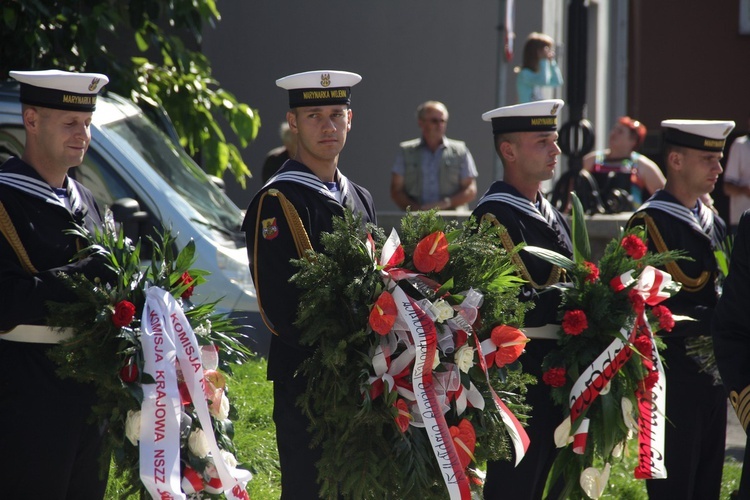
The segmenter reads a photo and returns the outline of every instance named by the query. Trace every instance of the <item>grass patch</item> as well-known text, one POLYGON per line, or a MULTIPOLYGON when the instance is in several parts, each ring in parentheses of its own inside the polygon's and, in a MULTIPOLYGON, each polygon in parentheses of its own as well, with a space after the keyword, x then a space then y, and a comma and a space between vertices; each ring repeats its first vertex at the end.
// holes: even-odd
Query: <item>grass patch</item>
MULTIPOLYGON (((235 368, 233 376, 228 382, 230 400, 236 406, 238 414, 233 418, 235 429, 234 441, 238 451, 237 458, 244 467, 253 473, 253 478, 247 489, 252 500, 274 500, 280 497, 280 477, 275 436, 275 428, 272 420, 273 398, 272 383, 266 380, 266 361, 262 359, 255 359, 235 368)), ((636 442, 631 442, 626 459, 612 467, 609 485, 602 498, 612 500, 648 500, 644 481, 633 480, 632 472, 636 465, 637 457, 636 442)), ((733 490, 738 489, 741 472, 741 464, 732 458, 728 458, 724 465, 721 499, 728 500, 733 490)), ((121 493, 125 488, 114 479, 110 479, 106 499, 122 499, 121 493)))

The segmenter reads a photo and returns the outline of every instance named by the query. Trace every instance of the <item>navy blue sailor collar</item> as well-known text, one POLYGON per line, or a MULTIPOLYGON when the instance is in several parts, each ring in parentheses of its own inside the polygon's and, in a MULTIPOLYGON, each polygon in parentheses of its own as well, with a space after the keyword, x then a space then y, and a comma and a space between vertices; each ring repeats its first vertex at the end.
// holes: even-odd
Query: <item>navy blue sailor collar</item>
POLYGON ((325 183, 318 178, 308 167, 301 163, 290 159, 285 162, 275 175, 270 178, 263 187, 264 190, 276 182, 292 182, 301 185, 318 193, 341 205, 346 206, 351 209, 353 203, 348 179, 337 169, 334 177, 340 189, 343 202, 339 203, 335 196, 328 188, 325 183))
MULTIPOLYGON (((54 190, 38 173, 35 169, 19 158, 11 158, 5 163, 0 171, 0 183, 56 206, 68 210, 66 206, 57 195, 54 190)), ((82 219, 87 214, 87 207, 83 204, 75 182, 70 177, 66 175, 63 186, 70 201, 70 213, 82 219)))
POLYGON ((509 205, 513 208, 529 216, 552 226, 556 225, 557 221, 551 204, 537 191, 536 204, 525 197, 514 187, 503 181, 496 181, 478 202, 477 207, 484 203, 493 201, 503 203, 509 205))
POLYGON ((636 213, 650 209, 662 211, 689 225, 694 231, 710 239, 712 238, 714 226, 714 212, 699 200, 695 211, 688 208, 683 205, 670 193, 662 189, 659 190, 636 210, 636 213))

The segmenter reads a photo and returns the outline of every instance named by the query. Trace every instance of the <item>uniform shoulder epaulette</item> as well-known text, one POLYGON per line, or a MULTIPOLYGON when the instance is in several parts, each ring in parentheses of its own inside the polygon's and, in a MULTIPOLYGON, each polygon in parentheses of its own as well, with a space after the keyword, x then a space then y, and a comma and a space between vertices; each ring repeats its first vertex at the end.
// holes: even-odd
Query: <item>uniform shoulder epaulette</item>
MULTIPOLYGON (((682 284, 682 289, 692 293, 700 291, 708 282, 711 275, 711 271, 704 271, 696 278, 692 278, 686 275, 675 261, 671 261, 664 264, 667 270, 675 280, 682 284)), ((647 234, 647 238, 650 238, 659 253, 667 252, 669 250, 653 218, 644 211, 635 213, 632 220, 641 219, 645 222, 647 234)))
POLYGON ((497 220, 496 216, 490 213, 486 213, 482 217, 480 222, 489 221, 494 225, 501 228, 500 237, 503 246, 510 256, 512 262, 517 267, 522 278, 530 284, 535 289, 540 289, 547 288, 552 285, 561 281, 564 277, 565 270, 556 265, 552 265, 552 270, 546 282, 541 285, 535 282, 532 278, 519 254, 515 249, 515 245, 506 228, 497 220))
POLYGON ((750 422, 750 385, 742 390, 739 394, 735 391, 730 391, 730 401, 743 428, 747 433, 750 422))

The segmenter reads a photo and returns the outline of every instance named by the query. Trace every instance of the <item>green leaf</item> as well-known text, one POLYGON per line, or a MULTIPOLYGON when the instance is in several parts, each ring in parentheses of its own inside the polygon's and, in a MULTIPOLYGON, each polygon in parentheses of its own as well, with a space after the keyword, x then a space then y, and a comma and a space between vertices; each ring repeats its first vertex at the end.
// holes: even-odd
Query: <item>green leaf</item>
POLYGON ((545 248, 534 246, 524 246, 521 251, 526 251, 554 265, 556 265, 569 271, 573 271, 575 268, 575 262, 561 254, 545 248))
POLYGON ((574 192, 571 193, 572 205, 572 225, 573 239, 574 259, 576 262, 591 261, 591 248, 585 220, 585 213, 580 200, 574 192))
POLYGON ((134 36, 135 38, 136 44, 138 48, 141 52, 145 52, 148 50, 149 46, 148 42, 145 39, 140 31, 137 31, 134 36))

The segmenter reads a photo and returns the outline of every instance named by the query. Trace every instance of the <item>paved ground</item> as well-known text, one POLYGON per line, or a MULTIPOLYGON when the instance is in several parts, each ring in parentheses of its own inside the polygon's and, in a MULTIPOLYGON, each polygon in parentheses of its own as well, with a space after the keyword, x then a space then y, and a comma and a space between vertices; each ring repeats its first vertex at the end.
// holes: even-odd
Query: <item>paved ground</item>
POLYGON ((728 414, 727 419, 726 444, 725 448, 727 457, 732 456, 740 462, 743 461, 746 439, 746 435, 739 422, 734 410, 728 402, 727 407, 728 414))

